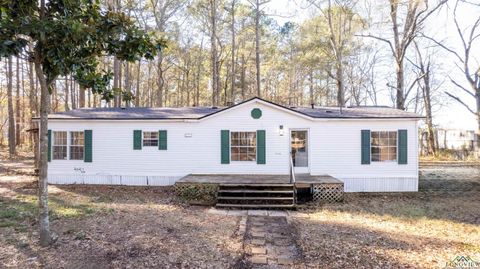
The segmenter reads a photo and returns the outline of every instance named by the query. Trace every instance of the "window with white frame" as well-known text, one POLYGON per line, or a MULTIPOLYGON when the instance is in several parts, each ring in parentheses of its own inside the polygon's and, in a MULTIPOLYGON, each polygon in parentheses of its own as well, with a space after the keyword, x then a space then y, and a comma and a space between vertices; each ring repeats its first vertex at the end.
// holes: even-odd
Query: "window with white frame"
POLYGON ((256 161, 256 132, 231 132, 231 161, 256 161))
POLYGON ((144 147, 153 146, 157 147, 158 146, 159 136, 158 132, 143 132, 143 145, 144 147))
POLYGON ((67 158, 67 141, 68 143, 67 136, 67 132, 65 131, 54 131, 53 134, 52 159, 57 160, 66 160, 67 158))
POLYGON ((371 131, 371 162, 380 162, 397 161, 397 131, 371 131))
POLYGON ((82 131, 73 131, 75 132, 70 132, 70 159, 73 160, 83 160, 84 158, 84 132, 82 131))

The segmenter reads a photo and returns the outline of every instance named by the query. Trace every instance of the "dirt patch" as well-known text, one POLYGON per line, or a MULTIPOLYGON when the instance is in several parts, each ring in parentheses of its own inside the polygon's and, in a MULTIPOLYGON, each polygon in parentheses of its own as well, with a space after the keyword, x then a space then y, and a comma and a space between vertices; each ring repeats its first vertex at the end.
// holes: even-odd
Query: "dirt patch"
POLYGON ((58 235, 58 239, 51 247, 43 248, 38 246, 37 220, 36 178, 32 176, 31 161, 27 158, 8 161, 3 159, 0 166, 0 268, 138 268, 229 268, 241 258, 242 250, 241 238, 236 234, 240 217, 205 214, 205 207, 190 207, 178 202, 171 187, 146 187, 62 185, 50 186, 51 229, 58 235))
POLYGON ((421 170, 420 191, 416 193, 372 194, 348 194, 343 204, 326 205, 320 208, 307 210, 293 219, 300 234, 301 247, 307 263, 313 267, 324 268, 378 267, 383 268, 443 268, 447 262, 459 255, 469 256, 480 262, 480 216, 477 211, 480 206, 479 170, 475 167, 429 167, 421 170))

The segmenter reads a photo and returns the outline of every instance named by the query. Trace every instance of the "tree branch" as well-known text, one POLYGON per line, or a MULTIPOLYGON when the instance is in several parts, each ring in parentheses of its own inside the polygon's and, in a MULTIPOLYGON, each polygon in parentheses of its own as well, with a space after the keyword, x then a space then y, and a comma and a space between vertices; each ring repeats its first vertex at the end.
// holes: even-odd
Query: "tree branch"
POLYGON ((449 76, 450 81, 456 86, 458 87, 467 93, 474 98, 475 98, 475 95, 470 91, 464 87, 462 86, 454 80, 449 76))
POLYGON ((367 37, 379 40, 384 42, 388 44, 392 52, 395 54, 395 50, 390 40, 376 36, 370 34, 366 35, 361 34, 357 34, 354 36, 361 37, 367 37))
POLYGON ((473 110, 465 103, 458 97, 449 93, 446 91, 445 90, 445 94, 447 94, 447 95, 455 100, 461 104, 470 112, 475 115, 477 115, 477 113, 473 110))

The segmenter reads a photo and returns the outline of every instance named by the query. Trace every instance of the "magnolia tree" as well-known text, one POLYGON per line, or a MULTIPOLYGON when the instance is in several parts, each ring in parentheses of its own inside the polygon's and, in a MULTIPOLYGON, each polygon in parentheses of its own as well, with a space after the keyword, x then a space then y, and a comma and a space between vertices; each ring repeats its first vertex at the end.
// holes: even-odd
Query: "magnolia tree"
POLYGON ((99 57, 113 56, 120 60, 129 61, 136 61, 143 57, 151 60, 161 48, 163 43, 152 38, 138 27, 129 17, 120 12, 102 9, 98 0, 47 0, 17 0, 0 0, 0 57, 9 57, 13 55, 19 57, 25 57, 34 64, 35 73, 39 81, 41 98, 40 109, 40 129, 39 192, 39 214, 40 244, 45 247, 53 241, 49 226, 48 207, 47 161, 48 141, 48 115, 50 108, 50 97, 52 85, 59 76, 72 75, 80 86, 102 96, 107 101, 114 97, 110 83, 111 74, 102 70, 98 66, 99 57))

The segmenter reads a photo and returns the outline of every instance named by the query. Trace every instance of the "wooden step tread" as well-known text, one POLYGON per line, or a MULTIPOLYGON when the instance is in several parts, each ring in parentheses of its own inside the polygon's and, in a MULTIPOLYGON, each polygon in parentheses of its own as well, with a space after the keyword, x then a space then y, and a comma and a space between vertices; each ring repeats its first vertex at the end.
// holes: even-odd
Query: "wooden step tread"
POLYGON ((247 208, 293 208, 296 206, 293 204, 260 204, 262 205, 254 204, 221 204, 217 203, 216 206, 217 207, 228 207, 247 208))
POLYGON ((219 200, 221 199, 228 200, 292 200, 294 199, 293 195, 292 197, 237 197, 239 196, 233 197, 229 197, 221 196, 216 198, 219 200))
POLYGON ((219 193, 289 193, 293 194, 295 192, 292 190, 257 190, 239 189, 233 189, 231 190, 218 190, 219 193))
POLYGON ((294 184, 287 183, 283 184, 283 183, 274 184, 264 183, 255 183, 249 184, 251 183, 243 183, 245 184, 239 183, 222 183, 224 184, 219 184, 219 187, 225 186, 226 187, 294 187, 294 184))

